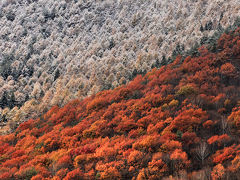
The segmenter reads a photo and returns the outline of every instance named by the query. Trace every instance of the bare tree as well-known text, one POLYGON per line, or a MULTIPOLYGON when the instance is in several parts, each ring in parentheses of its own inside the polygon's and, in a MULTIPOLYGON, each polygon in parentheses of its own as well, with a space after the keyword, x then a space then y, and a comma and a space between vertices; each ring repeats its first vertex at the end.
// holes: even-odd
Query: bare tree
POLYGON ((221 122, 222 134, 227 134, 228 132, 228 124, 226 119, 227 118, 223 116, 222 115, 221 120, 220 124, 221 122))
POLYGON ((210 167, 206 167, 194 173, 194 175, 192 175, 191 180, 211 180, 211 169, 210 167))
POLYGON ((202 141, 197 148, 196 151, 197 158, 200 160, 202 165, 203 165, 205 159, 210 155, 210 151, 207 143, 202 141))

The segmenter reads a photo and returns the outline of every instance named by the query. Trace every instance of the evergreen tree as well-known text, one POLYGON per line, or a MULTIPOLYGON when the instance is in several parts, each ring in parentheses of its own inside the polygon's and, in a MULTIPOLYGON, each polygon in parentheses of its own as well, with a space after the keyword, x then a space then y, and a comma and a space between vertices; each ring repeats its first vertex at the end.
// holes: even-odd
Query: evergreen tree
POLYGON ((209 30, 209 31, 213 29, 213 24, 210 20, 209 22, 207 22, 205 26, 205 30, 209 30))
POLYGON ((60 72, 59 69, 57 69, 54 76, 54 81, 60 76, 60 72))
POLYGON ((204 29, 201 23, 200 31, 203 32, 204 30, 204 29))
POLYGON ((3 108, 8 107, 8 102, 9 104, 8 99, 8 95, 6 91, 4 91, 4 92, 1 99, 0 103, 0 107, 3 108))
POLYGON ((14 92, 13 91, 10 93, 10 97, 8 103, 8 107, 11 109, 15 106, 16 102, 14 92))
POLYGON ((163 55, 162 58, 161 64, 162 66, 167 65, 167 60, 165 55, 163 55))

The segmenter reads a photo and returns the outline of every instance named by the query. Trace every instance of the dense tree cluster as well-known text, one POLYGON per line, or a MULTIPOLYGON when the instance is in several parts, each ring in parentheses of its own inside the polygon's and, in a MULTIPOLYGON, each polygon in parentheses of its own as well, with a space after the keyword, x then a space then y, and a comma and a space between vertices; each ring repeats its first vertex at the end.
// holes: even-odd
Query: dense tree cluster
MULTIPOLYGON (((213 35, 215 30, 220 31, 228 26, 233 24, 236 17, 240 16, 239 12, 238 0, 221 1, 217 0, 212 1, 146 0, 101 0, 57 0, 0 0, 0 99, 7 103, 1 103, 0 108, 1 119, 11 120, 16 123, 30 118, 34 118, 48 110, 54 105, 62 106, 71 100, 86 97, 102 90, 116 87, 127 82, 138 74, 143 74, 155 66, 164 65, 169 61, 168 57, 173 53, 174 58, 184 50, 188 50, 194 42, 202 38, 202 43, 212 43, 212 39, 207 37, 213 35), (13 102, 10 97, 15 98, 13 102)), ((197 47, 191 51, 197 53, 197 47)))
POLYGON ((73 179, 162 179, 166 178, 175 179, 238 179, 240 172, 240 93, 240 28, 222 35, 217 44, 218 52, 210 52, 205 45, 198 49, 199 56, 177 57, 174 62, 159 69, 154 68, 144 76, 139 75, 132 81, 115 89, 102 91, 83 100, 74 100, 62 107, 56 105, 43 115, 35 120, 31 119, 23 123, 11 134, 0 136, 0 179, 60 179, 68 180, 73 179))

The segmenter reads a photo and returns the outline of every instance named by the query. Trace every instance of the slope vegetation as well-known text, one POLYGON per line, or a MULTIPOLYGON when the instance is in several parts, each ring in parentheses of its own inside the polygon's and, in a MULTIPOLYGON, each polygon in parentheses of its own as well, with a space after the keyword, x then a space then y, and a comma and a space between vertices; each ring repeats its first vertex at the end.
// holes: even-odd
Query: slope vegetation
POLYGON ((78 98, 80 99, 105 89, 114 88, 129 81, 135 74, 149 71, 154 64, 161 61, 164 55, 168 58, 180 42, 181 48, 177 48, 177 52, 189 49, 194 43, 202 38, 213 35, 215 31, 221 32, 223 28, 233 24, 236 17, 240 15, 239 0, 214 0, 210 1, 204 0, 199 1, 193 0, 184 1, 174 0, 100 0, 58 0, 0 0, 0 115, 0 120, 5 125, 7 121, 11 129, 16 128, 15 124, 30 118, 34 118, 45 112, 54 105, 62 106, 71 100, 78 98))
POLYGON ((20 125, 13 133, 0 137, 0 179, 81 179, 149 179, 174 178, 209 179, 237 179, 240 172, 240 146, 239 142, 240 130, 240 71, 239 67, 240 61, 240 27, 236 31, 223 34, 218 41, 216 53, 209 51, 207 46, 200 47, 196 56, 183 58, 179 55, 172 64, 150 71, 145 76, 139 75, 129 83, 112 90, 106 90, 80 101, 74 100, 61 108, 55 106, 41 117, 35 120, 30 120, 20 125))

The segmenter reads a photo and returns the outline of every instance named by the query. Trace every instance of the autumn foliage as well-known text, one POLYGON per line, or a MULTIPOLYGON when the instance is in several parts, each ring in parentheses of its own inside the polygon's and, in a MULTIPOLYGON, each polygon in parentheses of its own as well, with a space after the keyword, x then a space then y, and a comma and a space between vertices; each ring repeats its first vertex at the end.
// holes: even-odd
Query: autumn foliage
POLYGON ((160 179, 164 177, 193 178, 202 177, 202 179, 222 179, 226 178, 233 179, 240 173, 240 146, 239 142, 240 124, 240 68, 240 49, 236 39, 240 39, 240 28, 235 31, 223 35, 218 42, 218 51, 214 52, 209 51, 204 46, 199 49, 199 56, 183 58, 179 56, 173 63, 151 71, 144 76, 139 75, 129 83, 112 90, 106 90, 80 101, 75 100, 60 108, 55 106, 49 111, 37 119, 22 123, 12 134, 0 136, 0 179, 30 179, 34 180, 43 179, 62 179, 66 180, 79 179, 160 179))

